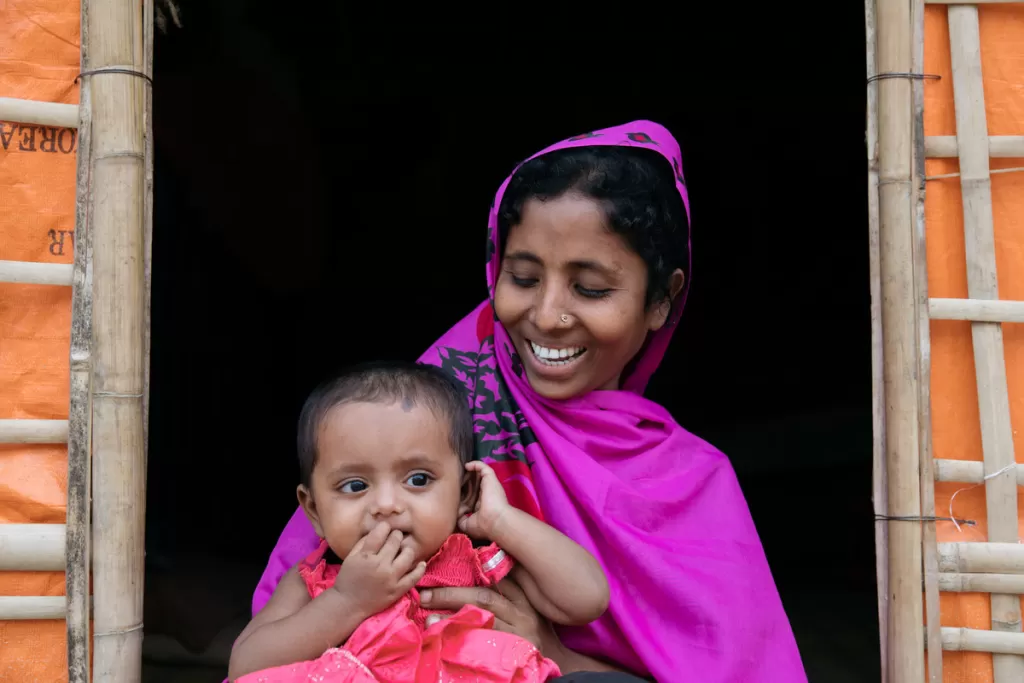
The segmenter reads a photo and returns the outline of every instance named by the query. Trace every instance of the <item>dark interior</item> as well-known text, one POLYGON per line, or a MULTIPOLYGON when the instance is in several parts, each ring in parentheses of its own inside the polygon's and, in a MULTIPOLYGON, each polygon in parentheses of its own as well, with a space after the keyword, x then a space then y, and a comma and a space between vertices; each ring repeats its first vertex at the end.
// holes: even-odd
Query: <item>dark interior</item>
POLYGON ((294 423, 307 392, 331 370, 363 359, 415 357, 484 297, 484 238, 488 207, 495 190, 516 162, 566 136, 639 118, 661 121, 680 139, 692 205, 694 260, 691 296, 672 347, 648 392, 686 427, 728 453, 739 475, 813 683, 879 680, 871 491, 870 340, 865 152, 864 23, 861 5, 827 4, 704 4, 672 16, 630 2, 602 10, 588 4, 554 17, 550 7, 507 6, 486 17, 458 10, 323 3, 292 8, 263 0, 182 0, 180 27, 170 23, 156 42, 154 108, 156 151, 152 307, 152 371, 147 515, 146 682, 214 681, 226 672, 226 651, 246 619, 253 588, 281 529, 295 507, 294 423))

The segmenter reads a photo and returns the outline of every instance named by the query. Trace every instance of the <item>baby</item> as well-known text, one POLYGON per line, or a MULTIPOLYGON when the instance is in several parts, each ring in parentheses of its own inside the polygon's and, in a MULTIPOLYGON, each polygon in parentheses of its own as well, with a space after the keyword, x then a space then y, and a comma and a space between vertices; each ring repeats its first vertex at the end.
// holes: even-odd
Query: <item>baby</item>
POLYGON ((558 625, 582 625, 601 617, 608 604, 608 582, 596 558, 557 530, 509 504, 493 469, 473 459, 474 431, 464 387, 431 365, 384 363, 359 368, 317 388, 307 401, 300 416, 298 444, 301 482, 297 490, 299 502, 323 542, 317 550, 283 577, 271 599, 242 632, 232 650, 229 673, 235 683, 306 681, 433 681, 465 676, 493 681, 542 681, 560 675, 557 666, 523 638, 491 629, 493 616, 471 605, 439 621, 421 606, 417 589, 440 586, 492 586, 507 575, 517 583, 538 612, 558 625), (469 537, 490 543, 476 548, 469 537))

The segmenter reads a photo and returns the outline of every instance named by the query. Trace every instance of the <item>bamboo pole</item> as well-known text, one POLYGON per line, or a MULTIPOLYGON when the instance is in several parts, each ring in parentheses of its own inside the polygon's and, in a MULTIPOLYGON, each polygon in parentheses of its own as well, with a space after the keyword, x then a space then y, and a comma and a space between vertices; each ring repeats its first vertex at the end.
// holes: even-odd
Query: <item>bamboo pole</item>
POLYGON ((78 124, 78 107, 75 105, 0 97, 0 121, 5 121, 23 124, 63 128, 76 128, 78 124))
MULTIPOLYGON (((153 211, 154 153, 152 95, 152 89, 148 87, 145 91, 145 180, 144 203, 144 290, 143 365, 144 370, 143 411, 143 424, 145 455, 145 463, 148 471, 148 448, 150 389, 151 327, 152 248, 153 240, 153 211)), ((144 36, 141 62, 143 66, 143 72, 152 79, 153 75, 155 11, 154 0, 142 0, 142 21, 144 36)))
POLYGON ((26 597, 20 596, 1 596, 0 601, 0 621, 35 620, 57 620, 65 618, 65 596, 30 596, 26 597))
MULTIPOLYGON (((914 518, 921 517, 919 390, 915 380, 919 367, 918 299, 915 289, 915 225, 913 173, 914 105, 910 79, 890 78, 878 81, 879 208, 885 434, 889 515, 914 518)), ((889 525, 888 572, 889 618, 887 626, 888 650, 887 683, 921 683, 924 679, 924 632, 920 625, 924 609, 922 591, 922 531, 920 523, 894 520, 889 525)), ((911 4, 905 0, 877 0, 877 72, 910 72, 913 67, 913 38, 911 4)))
MULTIPOLYGON (((872 386, 872 502, 876 518, 887 516, 887 474, 884 456, 884 393, 882 335, 882 309, 879 236, 878 102, 877 81, 869 79, 867 87, 867 110, 866 133, 868 165, 869 256, 872 386)), ((883 523, 875 525, 875 551, 880 657, 880 683, 887 683, 887 650, 889 610, 888 593, 888 525, 883 523)), ((875 0, 865 0, 866 70, 869 78, 877 73, 876 56, 876 13, 875 0)))
POLYGON ((947 651, 963 651, 982 652, 1006 655, 1024 655, 1024 634, 962 628, 942 627, 942 641, 943 649, 947 651))
POLYGON ((952 299, 934 298, 929 300, 929 310, 931 319, 957 320, 968 320, 976 322, 1005 323, 1024 323, 1024 301, 971 299, 952 299))
MULTIPOLYGON (((1024 136, 989 136, 988 140, 989 146, 989 157, 994 158, 1024 158, 1024 136)), ((959 155, 956 136, 927 136, 925 140, 926 157, 931 158, 958 158, 959 155)))
MULTIPOLYGON (((913 168, 914 238, 913 246, 918 340, 918 412, 921 514, 929 519, 935 516, 935 483, 932 447, 930 379, 931 375, 929 309, 925 220, 925 153, 923 80, 916 79, 911 82, 913 106, 913 168)), ((922 567, 924 579, 924 601, 927 674, 930 683, 943 683, 943 667, 936 527, 933 521, 922 526, 922 567)), ((912 72, 921 74, 924 69, 924 0, 912 0, 912 72)))
POLYGON ((5 419, 0 421, 0 445, 5 443, 30 444, 59 444, 66 443, 68 439, 68 421, 63 420, 5 419))
POLYGON ((1020 595, 1024 594, 1024 574, 981 574, 939 573, 939 590, 946 592, 973 592, 1011 594, 1020 595))
POLYGON ((0 524, 0 571, 65 571, 65 524, 0 524))
POLYGON ((0 261, 0 283, 11 283, 49 285, 72 285, 72 266, 68 264, 7 261, 0 261))
MULTIPOLYGON (((93 557, 95 609, 93 683, 137 683, 141 680, 145 507, 145 462, 143 413, 144 371, 144 324, 145 120, 145 80, 126 73, 108 73, 90 76, 92 114, 91 177, 88 200, 92 243, 93 285, 93 388, 92 447, 93 469, 93 557)), ((139 71, 138 46, 145 34, 134 3, 123 0, 84 0, 83 15, 88 27, 88 70, 126 67, 139 71)))
POLYGON ((976 542, 972 543, 938 543, 939 567, 941 572, 1016 574, 1024 574, 1024 545, 1016 543, 985 543, 976 542))
MULTIPOLYGON (((998 299, 989 160, 989 143, 983 87, 977 6, 957 5, 948 8, 952 71, 967 259, 968 294, 973 299, 998 299)), ((1002 333, 1000 324, 973 322, 972 332, 985 473, 994 475, 985 479, 988 540, 995 542, 1016 544, 1018 540, 1017 487, 1015 472, 1002 470, 1015 463, 1002 333)), ((1022 630, 1020 597, 1012 594, 992 594, 992 631, 1019 634, 1022 630)), ((1003 653, 993 655, 994 683, 1019 683, 1024 680, 1024 657, 1003 653)))
MULTIPOLYGON (((93 303, 91 215, 90 211, 92 155, 92 114, 91 77, 80 80, 79 97, 79 136, 76 163, 76 235, 73 267, 70 354, 70 395, 69 418, 67 525, 65 552, 66 560, 66 635, 69 683, 90 683, 91 502, 92 366, 92 313, 93 303)), ((88 0, 82 0, 80 11, 80 64, 89 64, 89 43, 88 0)))
MULTIPOLYGON (((964 461, 940 459, 935 461, 936 471, 936 481, 979 484, 984 482, 984 463, 977 461, 964 461)), ((1024 466, 1017 464, 1014 469, 1017 485, 1024 486, 1024 466)))

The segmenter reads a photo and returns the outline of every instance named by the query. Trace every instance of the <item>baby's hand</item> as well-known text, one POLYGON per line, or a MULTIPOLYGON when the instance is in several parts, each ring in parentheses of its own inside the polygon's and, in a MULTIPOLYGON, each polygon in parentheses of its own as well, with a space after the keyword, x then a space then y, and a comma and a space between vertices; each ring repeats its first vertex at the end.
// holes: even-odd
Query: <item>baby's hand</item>
POLYGON ((480 461, 471 461, 465 466, 468 471, 479 473, 479 490, 474 510, 460 519, 459 528, 465 533, 475 538, 493 540, 497 528, 503 516, 510 507, 504 490, 495 473, 491 467, 480 461))
POLYGON ((333 588, 341 593, 353 610, 365 618, 377 613, 390 606, 414 587, 424 574, 426 566, 424 562, 415 563, 414 551, 410 547, 401 548, 402 532, 392 529, 382 520, 376 527, 358 541, 344 560, 335 581, 333 588))

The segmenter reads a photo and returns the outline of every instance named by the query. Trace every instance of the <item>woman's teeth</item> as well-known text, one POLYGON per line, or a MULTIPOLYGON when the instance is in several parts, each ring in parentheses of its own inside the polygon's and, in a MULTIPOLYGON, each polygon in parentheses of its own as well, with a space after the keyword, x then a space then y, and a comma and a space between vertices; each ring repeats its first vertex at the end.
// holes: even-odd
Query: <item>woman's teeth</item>
POLYGON ((573 346, 561 348, 552 348, 541 346, 531 341, 530 345, 534 355, 541 363, 554 366, 565 365, 574 361, 586 352, 586 347, 578 346, 573 346))

